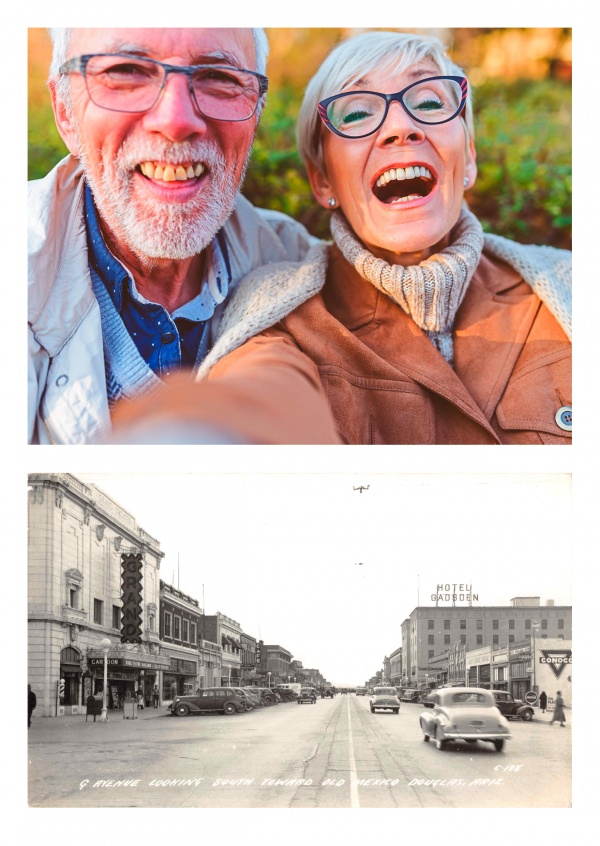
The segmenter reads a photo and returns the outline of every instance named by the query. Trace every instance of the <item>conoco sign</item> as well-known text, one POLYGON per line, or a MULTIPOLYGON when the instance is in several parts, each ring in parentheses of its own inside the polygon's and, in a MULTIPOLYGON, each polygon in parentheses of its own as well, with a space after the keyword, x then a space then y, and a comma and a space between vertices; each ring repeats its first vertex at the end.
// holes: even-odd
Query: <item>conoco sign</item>
POLYGON ((142 636, 141 619, 142 609, 142 553, 121 553, 122 579, 122 599, 123 605, 121 611, 121 642, 128 643, 142 643, 142 636))

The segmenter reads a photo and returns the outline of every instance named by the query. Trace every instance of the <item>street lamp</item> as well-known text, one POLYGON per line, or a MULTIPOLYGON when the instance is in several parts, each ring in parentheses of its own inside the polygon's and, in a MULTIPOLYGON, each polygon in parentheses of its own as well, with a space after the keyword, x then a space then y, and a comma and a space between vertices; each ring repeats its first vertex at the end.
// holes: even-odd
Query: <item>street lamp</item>
POLYGON ((107 663, 108 653, 111 646, 111 641, 107 638, 103 638, 100 644, 102 648, 104 656, 103 677, 103 701, 101 718, 100 722, 108 722, 107 709, 107 663))
POLYGON ((533 691, 537 694, 536 671, 536 638, 537 632, 539 628, 539 621, 534 620, 532 625, 533 637, 532 663, 533 677, 533 691))
POLYGON ((271 685, 271 672, 269 671, 267 672, 268 680, 268 686, 270 689, 271 685))

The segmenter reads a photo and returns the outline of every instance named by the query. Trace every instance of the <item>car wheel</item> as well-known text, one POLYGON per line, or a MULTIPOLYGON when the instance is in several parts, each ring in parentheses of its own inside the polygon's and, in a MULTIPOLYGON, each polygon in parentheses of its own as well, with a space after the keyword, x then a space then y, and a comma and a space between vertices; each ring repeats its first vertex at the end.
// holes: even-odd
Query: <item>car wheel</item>
POLYGON ((397 714, 399 714, 399 709, 394 709, 394 713, 397 714))
POLYGON ((224 709, 224 713, 227 715, 231 715, 235 713, 236 711, 235 705, 231 702, 229 702, 225 704, 224 709))
POLYGON ((372 706, 370 709, 371 713, 375 713, 375 710, 372 706))
POLYGON ((522 716, 522 720, 525 721, 531 721, 533 717, 533 712, 528 710, 528 711, 523 712, 522 716))
POLYGON ((177 706, 176 711, 177 715, 180 716, 186 716, 190 714, 190 710, 188 706, 184 704, 182 704, 177 706))
POLYGON ((495 740, 494 742, 494 746, 497 752, 502 752, 502 751, 504 747, 504 740, 500 739, 501 740, 495 740))
POLYGON ((436 745, 436 748, 441 751, 445 750, 447 745, 447 741, 442 738, 437 736, 437 730, 436 733, 435 741, 436 745))

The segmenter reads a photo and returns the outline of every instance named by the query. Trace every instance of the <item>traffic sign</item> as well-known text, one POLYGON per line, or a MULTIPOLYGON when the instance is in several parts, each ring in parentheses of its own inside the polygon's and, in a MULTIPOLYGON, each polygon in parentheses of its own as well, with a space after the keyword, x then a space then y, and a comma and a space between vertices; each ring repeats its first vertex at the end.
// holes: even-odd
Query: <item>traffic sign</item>
POLYGON ((537 695, 534 691, 530 691, 526 693, 525 697, 525 701, 530 705, 535 705, 538 699, 537 695))

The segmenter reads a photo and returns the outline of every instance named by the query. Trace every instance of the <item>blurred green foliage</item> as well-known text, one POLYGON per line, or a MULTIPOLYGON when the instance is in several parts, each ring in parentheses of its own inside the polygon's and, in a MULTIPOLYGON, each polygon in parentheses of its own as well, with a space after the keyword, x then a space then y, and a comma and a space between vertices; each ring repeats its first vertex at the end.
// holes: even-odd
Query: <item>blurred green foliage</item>
MULTIPOLYGON (((485 229, 525 243, 545 244, 571 248, 571 89, 568 83, 547 79, 542 81, 521 81, 510 84, 488 82, 475 90, 475 118, 478 179, 466 196, 470 208, 480 219, 485 229)), ((327 238, 329 213, 317 205, 313 198, 304 168, 296 151, 295 124, 303 92, 289 87, 269 92, 242 193, 256 205, 279 210, 301 221, 313 234, 327 238)), ((30 108, 29 131, 29 178, 43 176, 66 152, 55 126, 49 102, 30 108)))

